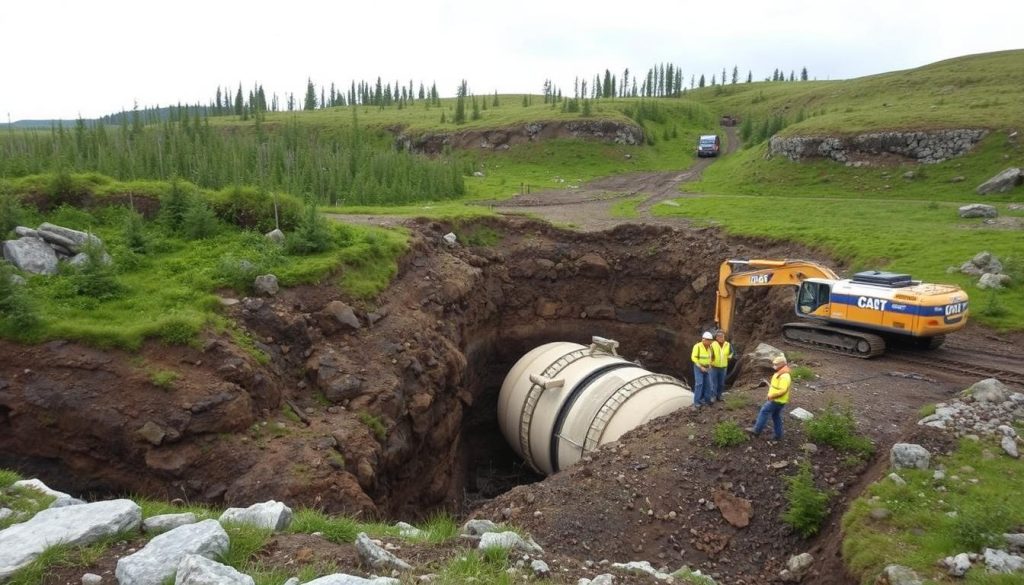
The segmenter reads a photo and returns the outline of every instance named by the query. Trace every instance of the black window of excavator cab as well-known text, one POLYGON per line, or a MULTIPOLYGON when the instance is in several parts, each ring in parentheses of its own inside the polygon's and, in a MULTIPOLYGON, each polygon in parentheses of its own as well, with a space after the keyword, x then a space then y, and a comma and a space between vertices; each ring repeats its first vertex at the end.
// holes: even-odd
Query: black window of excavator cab
POLYGON ((825 303, 829 302, 830 292, 830 288, 828 284, 811 282, 805 282, 801 284, 797 305, 799 314, 808 314, 812 313, 825 303))

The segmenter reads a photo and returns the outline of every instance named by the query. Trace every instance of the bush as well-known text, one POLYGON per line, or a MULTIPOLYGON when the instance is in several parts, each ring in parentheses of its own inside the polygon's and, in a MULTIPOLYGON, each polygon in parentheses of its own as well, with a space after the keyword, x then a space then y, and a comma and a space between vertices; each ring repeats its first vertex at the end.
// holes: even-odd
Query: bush
POLYGON ((821 443, 830 445, 840 450, 851 452, 866 458, 874 452, 874 446, 869 439, 856 434, 856 422, 849 409, 841 411, 836 406, 829 404, 821 414, 803 424, 809 440, 815 443, 821 443))
POLYGON ((957 546, 958 550, 979 551, 987 547, 993 547, 1002 543, 1001 528, 1005 523, 1005 518, 1010 516, 1003 506, 995 505, 991 502, 985 502, 984 505, 973 505, 961 510, 959 515, 955 518, 952 530, 952 536, 957 546))
POLYGON ((279 224, 282 229, 290 229, 297 225, 303 214, 302 203, 295 197, 282 194, 271 195, 265 191, 252 187, 234 186, 215 193, 211 198, 211 204, 217 216, 225 222, 239 227, 258 230, 264 233, 275 229, 279 224), (277 219, 275 219, 275 202, 277 207, 277 219))
POLYGON ((98 300, 107 300, 119 297, 124 293, 125 289, 115 278, 113 263, 102 245, 91 240, 82 246, 82 251, 86 256, 86 261, 81 265, 71 269, 71 283, 75 294, 98 300))
POLYGON ((167 192, 161 199, 160 214, 160 220, 169 228, 172 233, 177 233, 182 226, 185 217, 190 207, 190 199, 189 194, 179 180, 173 179, 167 192))
POLYGON ((12 194, 0 194, 0 239, 6 239, 6 236, 18 226, 23 224, 27 214, 20 204, 17 198, 12 194))
POLYGON ((211 209, 202 200, 195 200, 188 208, 184 216, 181 229, 183 234, 188 238, 193 240, 209 238, 217 233, 220 227, 218 224, 217 218, 211 209))
POLYGON ((296 229, 286 237, 286 247, 289 253, 299 255, 308 255, 323 252, 332 248, 335 243, 332 227, 328 220, 317 212, 316 204, 308 204, 296 229))
POLYGON ((144 221, 141 215, 133 210, 128 210, 123 229, 123 236, 125 240, 125 245, 131 250, 136 253, 142 254, 146 252, 147 246, 147 241, 144 229, 144 221))
POLYGON ((812 379, 814 378, 814 374, 813 370, 809 367, 805 366, 794 366, 791 370, 791 375, 792 379, 798 381, 812 379))
POLYGON ((21 340, 30 340, 38 330, 41 324, 40 318, 31 298, 25 290, 24 285, 16 284, 13 279, 15 272, 7 263, 0 263, 0 335, 21 340))
POLYGON ((738 424, 733 421, 724 421, 717 424, 715 428, 713 441, 716 446, 721 447, 727 447, 740 444, 748 440, 747 434, 738 424))
POLYGON ((810 537, 818 532, 827 514, 828 493, 816 488, 809 462, 803 461, 796 475, 786 478, 788 486, 787 493, 788 509, 782 514, 782 520, 790 526, 804 538, 810 537))

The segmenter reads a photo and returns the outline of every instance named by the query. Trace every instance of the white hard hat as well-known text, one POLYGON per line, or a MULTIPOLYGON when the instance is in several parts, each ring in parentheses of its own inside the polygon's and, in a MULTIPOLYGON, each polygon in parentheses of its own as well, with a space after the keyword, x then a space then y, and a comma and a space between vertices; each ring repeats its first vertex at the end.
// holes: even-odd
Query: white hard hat
POLYGON ((707 331, 705 331, 702 336, 702 339, 712 340, 714 338, 711 332, 707 331))
POLYGON ((787 364, 787 360, 784 355, 779 355, 775 356, 772 360, 772 366, 777 367, 782 366, 787 364))

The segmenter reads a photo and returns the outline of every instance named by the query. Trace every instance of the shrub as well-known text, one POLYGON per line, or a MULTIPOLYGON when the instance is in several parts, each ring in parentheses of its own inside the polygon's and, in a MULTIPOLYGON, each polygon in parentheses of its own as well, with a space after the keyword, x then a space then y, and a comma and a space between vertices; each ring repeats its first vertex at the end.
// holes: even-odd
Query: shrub
POLYGON ((1005 524, 1004 519, 1010 516, 1003 506, 986 501, 983 505, 972 505, 962 509, 955 519, 952 528, 952 537, 960 550, 979 551, 987 547, 994 547, 1002 542, 1002 530, 997 529, 1005 524))
POLYGON ((174 387, 174 383, 178 378, 178 374, 172 371, 164 370, 161 370, 150 373, 150 381, 156 386, 165 390, 169 390, 174 387))
POLYGON ((733 421, 724 421, 719 423, 715 426, 713 443, 719 447, 728 447, 746 442, 748 438, 746 433, 738 424, 733 421))
POLYGON ((328 220, 317 212, 315 204, 310 203, 306 208, 295 230, 288 235, 286 241, 286 247, 289 253, 299 255, 306 255, 319 253, 331 249, 335 243, 332 227, 328 220))
POLYGON ((209 238, 214 235, 219 231, 219 227, 216 215, 211 210, 204 201, 195 200, 188 208, 183 218, 181 230, 186 237, 193 240, 209 238))
POLYGON ((812 379, 814 378, 814 374, 813 370, 809 367, 805 366, 794 366, 791 370, 791 375, 792 379, 798 381, 812 379))
POLYGON ((107 300, 119 297, 124 293, 126 289, 115 279, 113 263, 102 244, 89 240, 82 247, 82 251, 86 256, 86 261, 78 267, 71 269, 71 282, 74 290, 77 295, 99 300, 107 300))
POLYGON ((26 214, 16 197, 12 194, 4 194, 0 193, 0 239, 5 239, 7 235, 16 227, 23 224, 25 220, 26 214))
POLYGON ((816 417, 804 423, 805 431, 809 440, 816 443, 828 444, 840 450, 852 452, 862 457, 868 457, 873 453, 874 447, 870 440, 856 434, 856 422, 849 409, 841 411, 836 407, 830 404, 816 417))
POLYGON ((125 240, 125 245, 134 252, 142 254, 146 252, 147 242, 144 230, 144 224, 142 216, 133 210, 129 210, 123 226, 123 236, 125 240))
POLYGON ((233 186, 215 193, 211 198, 211 204, 217 216, 226 222, 243 228, 256 229, 265 233, 280 225, 281 229, 290 229, 296 226, 302 214, 302 203, 295 197, 283 194, 270 194, 265 191, 252 187, 233 186), (275 220, 275 203, 277 207, 277 217, 275 220))
POLYGON ((182 226, 186 214, 190 206, 190 200, 189 195, 185 188, 179 180, 173 179, 167 192, 161 199, 160 214, 160 219, 171 231, 176 233, 182 226))
POLYGON ((797 474, 786 479, 788 485, 787 494, 788 506, 781 519, 790 526, 804 538, 810 537, 818 532, 827 514, 828 493, 816 488, 809 463, 805 461, 801 463, 797 474))
POLYGON ((26 341, 32 339, 39 328, 41 323, 37 310, 30 295, 24 290, 25 286, 14 283, 14 270, 5 263, 0 263, 0 335, 26 341))

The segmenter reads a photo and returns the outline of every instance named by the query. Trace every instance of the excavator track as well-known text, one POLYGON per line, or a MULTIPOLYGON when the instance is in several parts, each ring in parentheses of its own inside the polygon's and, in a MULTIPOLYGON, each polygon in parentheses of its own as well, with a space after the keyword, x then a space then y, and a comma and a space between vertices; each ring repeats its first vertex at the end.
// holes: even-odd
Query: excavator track
POLYGON ((820 324, 795 322, 783 324, 783 336, 786 341, 795 345, 866 359, 878 356, 885 352, 885 340, 879 335, 820 324))

